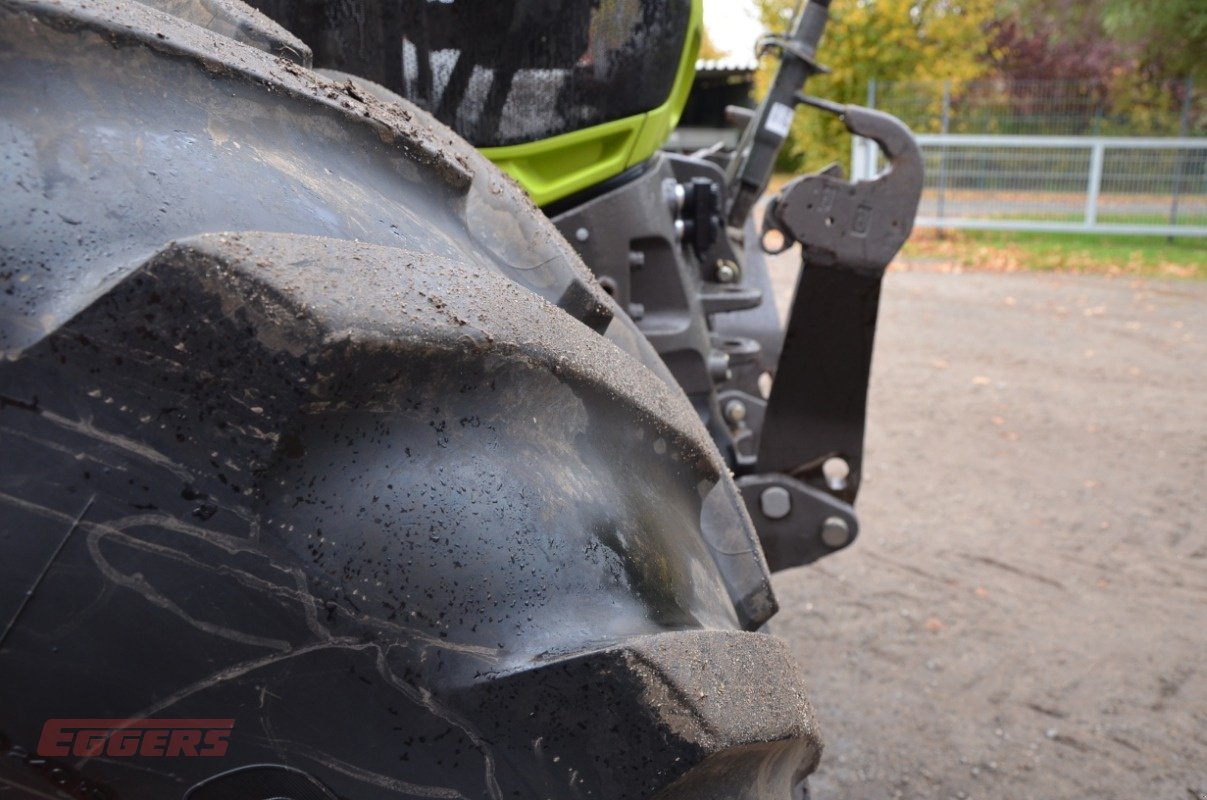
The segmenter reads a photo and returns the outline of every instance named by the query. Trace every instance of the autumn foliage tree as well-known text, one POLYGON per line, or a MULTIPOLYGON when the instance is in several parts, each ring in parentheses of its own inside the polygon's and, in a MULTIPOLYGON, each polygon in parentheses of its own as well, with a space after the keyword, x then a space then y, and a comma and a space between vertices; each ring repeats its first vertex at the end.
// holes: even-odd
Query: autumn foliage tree
MULTIPOLYGON (((928 80, 950 80, 958 84, 982 76, 988 68, 985 56, 990 45, 990 26, 994 10, 993 0, 833 0, 830 7, 831 20, 818 57, 832 71, 809 82, 809 92, 843 103, 864 103, 869 79, 903 81, 928 80)), ((838 121, 812 111, 799 111, 781 166, 792 169, 813 168, 834 161, 845 163, 849 156, 849 139, 838 121)), ((761 20, 769 30, 783 32, 790 23, 796 8, 796 0, 756 0, 761 20)), ((776 62, 765 58, 758 78, 761 92, 769 81, 776 62)))
POLYGON ((1204 131, 1202 103, 1192 105, 1193 80, 1198 80, 1198 97, 1207 86, 1207 3, 1202 0, 1171 0, 1144 4, 1133 0, 1011 0, 1002 4, 993 26, 992 75, 1008 87, 1046 81, 1059 81, 1059 92, 1081 96, 1083 103, 1094 108, 1094 126, 1084 131, 1124 135, 1166 135, 1204 131))
MULTIPOLYGON (((882 86, 947 82, 957 101, 966 83, 989 78, 1012 103, 1046 103, 1053 108, 1067 106, 1088 115, 1082 130, 1060 131, 1155 135, 1207 132, 1204 105, 1187 103, 1192 79, 1197 81, 1197 97, 1207 91, 1207 0, 887 0, 832 0, 830 23, 819 56, 833 73, 811 80, 808 91, 842 102, 865 102, 869 81, 876 79, 882 86), (1044 95, 1060 91, 1068 98, 1044 95)), ((831 161, 846 162, 850 143, 839 124, 812 111, 801 110, 780 166, 787 169, 815 168, 831 161)), ((782 32, 792 20, 798 0, 754 0, 767 29, 782 32)), ((919 108, 910 123, 940 118, 941 91, 928 93, 935 108, 919 108)), ((765 58, 759 77, 760 90, 766 86, 776 62, 765 58)), ((1026 118, 1030 110, 1021 107, 999 112, 1026 118)), ((993 120, 979 120, 986 131, 993 130, 993 120)))

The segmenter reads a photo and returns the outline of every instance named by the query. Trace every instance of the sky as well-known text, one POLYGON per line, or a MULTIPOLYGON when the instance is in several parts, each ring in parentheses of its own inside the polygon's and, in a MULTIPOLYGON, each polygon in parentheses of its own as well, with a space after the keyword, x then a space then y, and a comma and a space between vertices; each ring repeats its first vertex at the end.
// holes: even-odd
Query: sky
POLYGON ((753 58, 753 50, 755 41, 762 32, 761 26, 757 21, 752 0, 704 0, 705 25, 713 42, 721 49, 729 52, 731 56, 742 58, 748 57, 753 58))

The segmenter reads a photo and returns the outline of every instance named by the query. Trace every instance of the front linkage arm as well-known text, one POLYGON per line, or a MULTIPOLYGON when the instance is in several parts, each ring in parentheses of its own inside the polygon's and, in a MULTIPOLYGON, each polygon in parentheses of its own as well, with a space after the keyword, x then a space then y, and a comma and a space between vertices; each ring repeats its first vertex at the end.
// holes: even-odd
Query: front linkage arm
POLYGON ((851 544, 859 530, 852 506, 861 480, 867 392, 882 278, 887 267, 911 233, 923 185, 923 165, 920 150, 909 128, 889 114, 854 106, 843 106, 797 94, 795 100, 838 115, 853 134, 877 141, 888 162, 888 169, 870 181, 847 182, 838 166, 791 181, 768 205, 763 226, 764 240, 772 229, 784 236, 784 247, 800 242, 803 263, 759 442, 756 473, 738 481, 773 571, 808 563, 851 544), (846 467, 846 475, 836 474, 828 464, 846 467))
POLYGON ((727 208, 728 224, 740 230, 757 201, 766 189, 774 170, 775 161, 789 131, 799 99, 797 94, 811 76, 828 71, 816 60, 816 52, 828 22, 830 0, 806 0, 790 32, 783 36, 767 35, 758 44, 759 53, 778 51, 780 64, 764 98, 743 133, 734 157, 727 167, 726 182, 730 198, 727 208))

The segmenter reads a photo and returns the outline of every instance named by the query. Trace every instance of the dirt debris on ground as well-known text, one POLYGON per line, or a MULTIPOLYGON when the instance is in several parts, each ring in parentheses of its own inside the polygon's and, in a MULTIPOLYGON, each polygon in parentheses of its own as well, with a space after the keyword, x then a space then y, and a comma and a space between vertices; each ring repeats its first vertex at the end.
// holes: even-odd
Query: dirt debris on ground
MULTIPOLYGON (((779 574, 775 585, 784 610, 772 624, 791 642, 804 667, 827 747, 812 786, 816 800, 875 798, 1207 798, 1207 363, 1207 284, 1040 274, 954 274, 891 272, 886 280, 873 374, 860 540, 851 549, 810 567, 779 574)), ((783 301, 795 277, 790 253, 772 267, 783 301)))

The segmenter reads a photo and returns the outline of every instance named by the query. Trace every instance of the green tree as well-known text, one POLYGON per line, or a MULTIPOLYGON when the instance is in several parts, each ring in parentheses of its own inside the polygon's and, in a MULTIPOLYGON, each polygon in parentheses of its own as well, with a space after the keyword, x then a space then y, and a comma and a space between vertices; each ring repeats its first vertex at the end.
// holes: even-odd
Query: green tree
MULTIPOLYGON (((950 80, 957 85, 985 74, 990 41, 989 26, 994 14, 994 0, 833 0, 830 9, 831 18, 818 58, 832 70, 829 74, 812 79, 807 91, 841 103, 864 103, 869 80, 891 81, 950 80)), ((800 110, 781 160, 781 167, 795 170, 816 168, 832 161, 847 163, 850 151, 849 138, 838 121, 810 110, 800 110)), ((769 30, 783 32, 790 23, 795 10, 796 0, 756 0, 762 21, 769 30)), ((765 90, 777 61, 764 59, 758 82, 760 93, 765 90)))
POLYGON ((1101 0, 1106 4, 1101 13, 1102 26, 1108 34, 1137 48, 1135 67, 1120 69, 1116 83, 1118 106, 1140 125, 1149 117, 1148 126, 1154 128, 1163 127, 1162 133, 1188 132, 1196 136, 1207 132, 1207 113, 1201 100, 1207 87, 1207 0, 1162 0, 1158 2, 1125 2, 1121 0, 1101 0), (1189 116, 1183 119, 1183 103, 1188 103, 1189 116), (1195 96, 1201 99, 1196 103, 1190 101, 1195 96), (1183 124, 1190 124, 1186 132, 1183 124))
POLYGON ((1167 77, 1192 77, 1199 81, 1207 81, 1207 3, 1202 0, 1162 0, 1158 2, 1138 2, 1134 0, 1108 0, 1102 17, 1105 28, 1120 39, 1137 43, 1142 47, 1142 58, 1146 65, 1167 77))

